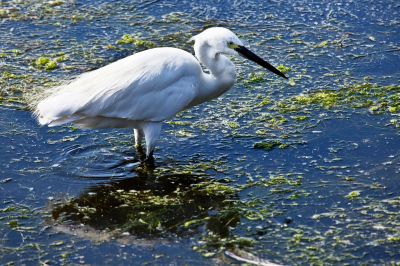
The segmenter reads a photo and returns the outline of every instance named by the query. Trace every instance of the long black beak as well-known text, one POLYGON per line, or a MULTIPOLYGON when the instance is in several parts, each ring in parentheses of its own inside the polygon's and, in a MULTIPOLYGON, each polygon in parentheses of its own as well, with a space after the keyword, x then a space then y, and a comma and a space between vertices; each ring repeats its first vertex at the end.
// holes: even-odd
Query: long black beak
POLYGON ((240 45, 236 47, 238 48, 234 48, 234 50, 244 57, 256 63, 274 73, 286 79, 288 79, 285 75, 273 66, 266 61, 261 58, 251 51, 245 47, 240 45))

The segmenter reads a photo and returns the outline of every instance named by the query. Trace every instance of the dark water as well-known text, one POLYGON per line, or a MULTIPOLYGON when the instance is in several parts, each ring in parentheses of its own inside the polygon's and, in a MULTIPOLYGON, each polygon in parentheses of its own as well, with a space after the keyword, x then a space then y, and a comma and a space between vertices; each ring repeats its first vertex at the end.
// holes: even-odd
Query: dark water
POLYGON ((52 264, 186 264, 193 265, 238 263, 226 251, 251 260, 263 259, 286 265, 339 265, 354 264, 387 265, 400 263, 400 192, 399 90, 386 89, 388 85, 398 86, 400 75, 400 4, 396 1, 79 1, 46 2, 40 1, 5 1, 0 4, 0 68, 2 73, 0 103, 0 164, 0 262, 33 265, 41 263, 52 264), (210 26, 223 26, 232 29, 256 52, 274 64, 290 67, 290 83, 268 74, 264 77, 261 69, 241 59, 235 59, 239 76, 236 86, 221 98, 181 114, 171 123, 165 125, 156 152, 156 168, 152 169, 137 162, 131 130, 77 130, 71 127, 40 128, 25 107, 34 91, 144 49, 146 45, 120 45, 115 43, 126 33, 159 46, 173 46, 192 51, 186 41, 193 35, 210 26), (279 109, 302 93, 322 90, 341 93, 349 87, 368 83, 384 89, 357 98, 358 109, 355 102, 342 100, 328 107, 322 103, 297 104, 295 111, 279 109), (52 60, 65 55, 54 71, 39 70, 35 63, 37 58, 44 56, 52 60), (279 143, 272 148, 256 149, 256 143, 279 143), (252 79, 251 73, 259 74, 261 81, 252 79), (269 104, 260 104, 267 96, 269 104))

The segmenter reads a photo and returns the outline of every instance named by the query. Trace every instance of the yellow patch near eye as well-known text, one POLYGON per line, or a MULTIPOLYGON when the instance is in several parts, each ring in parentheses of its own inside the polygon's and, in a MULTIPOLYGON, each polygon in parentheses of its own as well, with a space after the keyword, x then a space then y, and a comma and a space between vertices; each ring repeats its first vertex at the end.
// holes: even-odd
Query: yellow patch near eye
POLYGON ((228 43, 228 47, 231 49, 236 49, 240 47, 236 44, 234 43, 228 43))

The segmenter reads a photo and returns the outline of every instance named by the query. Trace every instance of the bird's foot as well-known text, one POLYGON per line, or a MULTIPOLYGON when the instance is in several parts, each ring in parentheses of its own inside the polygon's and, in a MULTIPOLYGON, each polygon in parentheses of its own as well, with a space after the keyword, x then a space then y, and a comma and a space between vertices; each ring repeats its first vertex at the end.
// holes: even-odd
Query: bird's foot
POLYGON ((135 145, 136 152, 138 159, 140 162, 144 162, 146 159, 146 155, 144 151, 142 146, 139 144, 140 145, 135 145))
POLYGON ((148 154, 147 155, 145 161, 146 162, 150 162, 154 164, 155 159, 154 158, 153 154, 153 150, 148 154))
POLYGON ((144 161, 146 163, 154 163, 155 161, 154 156, 152 155, 150 155, 146 157, 144 161))
POLYGON ((143 164, 145 168, 150 169, 154 169, 155 167, 155 160, 153 155, 152 154, 148 156, 142 161, 142 165, 143 164))

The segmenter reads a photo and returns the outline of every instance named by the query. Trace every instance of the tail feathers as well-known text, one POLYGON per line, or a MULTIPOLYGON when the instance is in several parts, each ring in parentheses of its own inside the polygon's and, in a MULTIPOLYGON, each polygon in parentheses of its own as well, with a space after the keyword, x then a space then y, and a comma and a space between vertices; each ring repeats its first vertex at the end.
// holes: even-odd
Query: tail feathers
POLYGON ((55 108, 53 107, 57 105, 49 105, 49 103, 47 99, 45 99, 37 105, 34 114, 40 125, 47 125, 50 127, 57 126, 73 122, 81 118, 81 116, 73 113, 70 113, 69 110, 63 110, 62 106, 56 106, 59 108, 55 108))
POLYGON ((61 117, 50 117, 40 116, 41 115, 37 116, 37 119, 40 125, 47 125, 50 127, 58 126, 70 123, 74 123, 73 122, 78 120, 81 119, 81 116, 76 115, 61 117))
POLYGON ((82 117, 76 113, 75 106, 67 105, 65 99, 69 99, 64 95, 55 95, 44 99, 38 103, 33 114, 41 125, 47 125, 50 127, 57 126, 72 122, 82 117))

